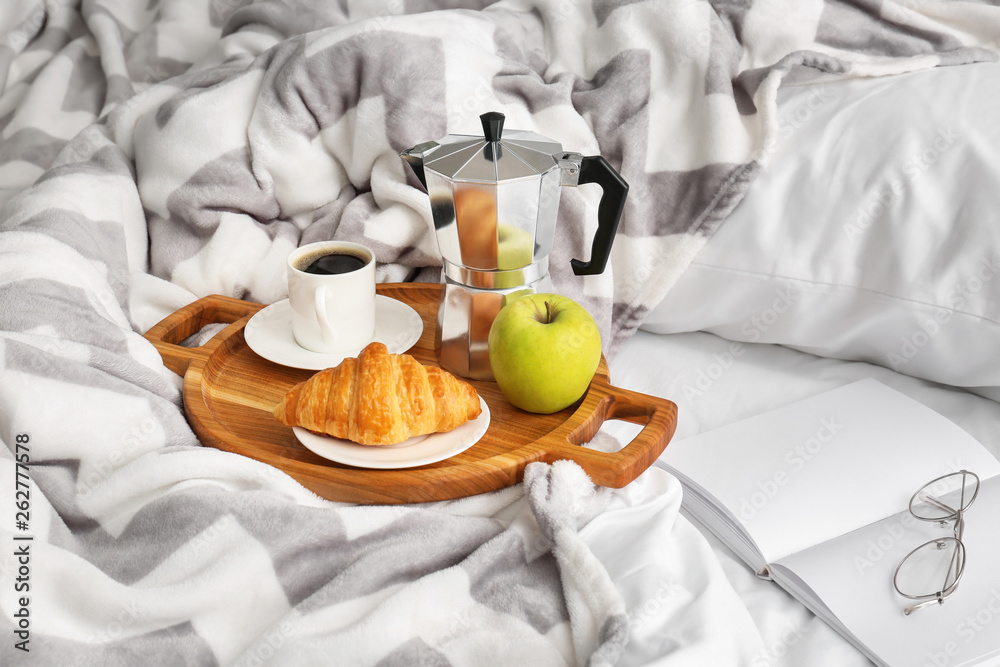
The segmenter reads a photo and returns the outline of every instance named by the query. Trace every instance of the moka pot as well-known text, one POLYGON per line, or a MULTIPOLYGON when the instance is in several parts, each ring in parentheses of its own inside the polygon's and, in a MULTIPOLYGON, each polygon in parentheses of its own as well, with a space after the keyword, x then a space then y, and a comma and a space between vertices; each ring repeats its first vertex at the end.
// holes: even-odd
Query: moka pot
POLYGON ((606 266, 629 186, 603 157, 564 152, 559 143, 531 131, 503 131, 504 115, 495 111, 481 115, 484 136, 452 135, 405 150, 400 154, 428 193, 442 264, 442 295, 439 307, 436 346, 440 365, 459 376, 476 379, 492 379, 487 344, 490 327, 506 296, 514 292, 552 292, 548 259, 554 238, 561 187, 597 182, 604 189, 598 210, 598 228, 593 239, 590 261, 570 260, 575 275, 601 274, 606 266))

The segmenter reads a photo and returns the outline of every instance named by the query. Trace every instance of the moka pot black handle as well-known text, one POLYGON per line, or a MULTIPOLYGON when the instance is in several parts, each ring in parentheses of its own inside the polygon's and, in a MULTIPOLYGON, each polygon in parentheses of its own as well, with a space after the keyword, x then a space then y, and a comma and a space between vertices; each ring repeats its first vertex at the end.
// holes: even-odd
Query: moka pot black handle
POLYGON ((628 191, 629 185, 602 156, 583 156, 580 171, 578 185, 593 183, 600 185, 603 191, 598 210, 598 228, 593 239, 590 260, 585 262, 577 259, 572 259, 571 264, 575 275, 595 275, 603 273, 608 261, 628 191))

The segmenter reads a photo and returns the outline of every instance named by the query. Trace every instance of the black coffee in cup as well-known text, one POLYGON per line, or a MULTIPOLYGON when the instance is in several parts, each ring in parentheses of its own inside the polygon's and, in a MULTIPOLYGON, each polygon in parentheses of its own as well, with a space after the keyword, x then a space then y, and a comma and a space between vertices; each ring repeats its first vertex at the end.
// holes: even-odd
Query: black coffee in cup
POLYGON ((303 257, 298 263, 298 268, 307 273, 319 275, 332 275, 349 273, 363 268, 368 262, 367 256, 357 254, 345 251, 335 251, 324 254, 303 257))

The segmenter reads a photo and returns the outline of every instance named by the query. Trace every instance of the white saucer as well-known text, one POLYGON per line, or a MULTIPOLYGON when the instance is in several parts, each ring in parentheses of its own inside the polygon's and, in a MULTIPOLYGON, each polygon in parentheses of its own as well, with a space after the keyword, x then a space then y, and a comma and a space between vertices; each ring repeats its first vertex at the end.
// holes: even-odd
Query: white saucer
MULTIPOLYGON (((256 313, 245 325, 244 336, 248 345, 255 353, 268 360, 285 366, 313 370, 321 370, 339 365, 345 358, 357 356, 364 346, 345 353, 329 354, 313 352, 298 345, 294 339, 291 328, 291 309, 287 299, 275 303, 256 313)), ((406 351, 419 339, 423 329, 423 322, 419 314, 410 306, 402 302, 383 295, 377 295, 375 305, 375 332, 373 340, 384 343, 390 353, 401 353, 406 351)))
POLYGON ((293 427, 294 434, 305 447, 319 456, 338 463, 358 467, 380 469, 394 469, 414 467, 444 460, 469 448, 479 441, 487 431, 490 421, 490 411, 484 400, 480 397, 482 412, 476 419, 471 420, 449 432, 417 436, 397 445, 379 446, 367 446, 336 438, 318 435, 300 427, 293 427))

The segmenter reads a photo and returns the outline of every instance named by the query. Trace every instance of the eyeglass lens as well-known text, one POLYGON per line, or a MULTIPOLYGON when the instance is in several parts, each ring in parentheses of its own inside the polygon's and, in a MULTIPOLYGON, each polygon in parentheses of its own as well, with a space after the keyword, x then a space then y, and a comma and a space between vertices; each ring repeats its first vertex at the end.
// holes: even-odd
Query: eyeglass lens
POLYGON ((971 473, 962 471, 941 477, 929 483, 918 491, 911 500, 910 511, 918 518, 926 520, 946 520, 955 516, 958 512, 967 509, 978 493, 979 479, 971 473))
POLYGON ((901 594, 913 597, 931 596, 940 592, 946 592, 956 584, 963 570, 965 561, 965 551, 963 543, 953 537, 941 537, 917 548, 901 563, 895 577, 895 584, 901 594))

